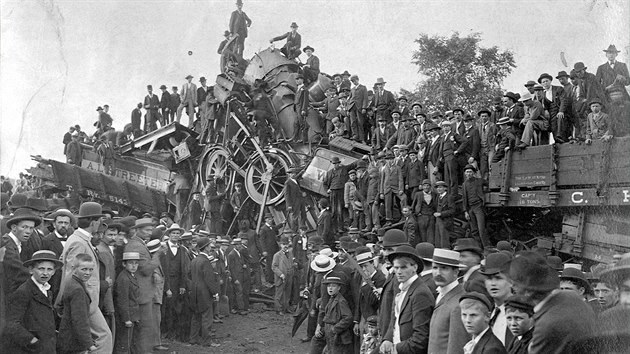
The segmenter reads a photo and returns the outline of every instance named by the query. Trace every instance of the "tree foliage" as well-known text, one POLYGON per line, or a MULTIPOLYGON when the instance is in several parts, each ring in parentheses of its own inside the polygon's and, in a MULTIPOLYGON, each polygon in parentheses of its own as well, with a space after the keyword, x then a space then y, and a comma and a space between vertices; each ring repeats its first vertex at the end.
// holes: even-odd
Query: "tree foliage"
POLYGON ((509 50, 501 51, 496 46, 484 48, 479 45, 482 39, 480 33, 474 33, 462 38, 459 33, 455 32, 449 37, 422 34, 415 41, 419 48, 413 52, 413 63, 419 66, 419 73, 427 77, 424 81, 420 82, 414 91, 401 90, 401 94, 408 96, 410 102, 417 100, 424 103, 425 109, 442 111, 460 107, 473 112, 489 105, 493 97, 502 94, 501 85, 505 77, 510 74, 515 65, 514 54, 509 50))

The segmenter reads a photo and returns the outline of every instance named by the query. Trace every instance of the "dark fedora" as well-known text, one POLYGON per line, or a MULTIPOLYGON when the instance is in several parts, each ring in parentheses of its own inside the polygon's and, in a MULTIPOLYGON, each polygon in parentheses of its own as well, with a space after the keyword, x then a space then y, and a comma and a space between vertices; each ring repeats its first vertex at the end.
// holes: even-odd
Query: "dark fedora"
POLYGON ((590 284, 587 279, 585 275, 581 270, 574 268, 565 268, 560 275, 560 280, 566 280, 579 283, 581 287, 584 288, 586 293, 590 292, 590 284))
POLYGON ((339 158, 340 157, 334 156, 331 159, 331 163, 335 164, 339 164, 341 162, 339 158))
POLYGON ((307 52, 305 51, 310 50, 314 52, 315 51, 313 47, 307 45, 307 46, 302 49, 303 52, 307 52))
POLYGON ((615 45, 611 44, 610 44, 608 48, 602 51, 607 52, 613 52, 618 53, 621 51, 617 50, 617 49, 615 45))
POLYGON ((521 252, 510 264, 509 277, 517 286, 525 290, 544 292, 549 292, 559 287, 559 279, 558 272, 550 267, 545 259, 541 255, 534 251, 521 252))
POLYGON ((515 102, 517 102, 518 101, 520 97, 516 94, 512 92, 506 92, 503 96, 511 99, 515 102))
POLYGON ((483 108, 477 112, 477 116, 479 116, 483 113, 488 113, 486 114, 491 115, 491 111, 490 110, 486 108, 483 108))
POLYGON ((210 238, 206 237, 200 237, 197 241, 197 249, 201 251, 202 250, 211 243, 210 238))
POLYGON ((102 207, 99 203, 93 202, 86 202, 82 204, 81 203, 79 210, 79 214, 76 216, 79 218, 85 218, 102 217, 106 216, 102 213, 102 207))
POLYGON ((459 300, 460 304, 463 300, 468 299, 470 299, 478 301, 485 305, 488 309, 489 311, 493 311, 494 305, 488 297, 488 296, 476 291, 470 291, 472 292, 467 292, 462 295, 459 300))
MULTIPOLYGON (((476 253, 483 258, 483 251, 480 247, 475 239, 471 238, 458 238, 453 249, 458 252, 469 251, 476 253)), ((470 168, 467 165, 465 169, 470 168)))
POLYGON ((544 73, 540 75, 537 81, 539 83, 541 83, 542 79, 546 78, 550 80, 551 81, 553 81, 553 77, 549 74, 548 73, 544 73))
POLYGON ((586 70, 587 68, 584 64, 583 62, 577 62, 574 64, 574 68, 575 72, 581 71, 582 70, 586 70))
POLYGON ((558 75, 557 73, 556 79, 558 79, 562 77, 569 77, 569 73, 568 75, 566 71, 560 71, 559 73, 558 71, 558 75))
POLYGON ((471 115, 467 114, 463 119, 463 121, 473 121, 476 119, 471 115))
POLYGON ((166 85, 162 85, 158 88, 163 89, 167 89, 167 86, 166 85))
POLYGON ((524 85, 526 87, 531 87, 535 85, 535 82, 532 80, 527 81, 524 85))
POLYGON ((230 36, 230 32, 226 30, 225 32, 224 30, 224 35, 225 37, 229 37, 230 36))
POLYGON ((8 206, 10 210, 17 210, 17 209, 26 207, 27 202, 27 198, 28 199, 26 195, 22 193, 16 193, 11 196, 11 197, 7 203, 8 206))
POLYGON ((404 245, 409 245, 406 234, 402 230, 394 229, 390 229, 384 232, 383 239, 383 247, 396 247, 404 245))
POLYGON ((39 216, 33 213, 31 209, 25 208, 22 208, 15 210, 11 217, 9 217, 5 225, 9 228, 13 225, 25 220, 33 221, 36 227, 41 224, 42 220, 39 216))
POLYGON ((347 71, 349 70, 344 70, 344 72, 340 75, 345 76, 351 76, 351 74, 347 71))
POLYGON ((424 260, 429 261, 432 259, 434 250, 435 248, 433 244, 426 242, 421 242, 423 243, 418 243, 415 248, 417 253, 420 258, 424 260))
POLYGON ((438 126, 438 125, 432 122, 429 122, 425 127, 425 131, 438 130, 442 128, 438 126))
POLYGON ((48 211, 48 207, 46 199, 40 198, 27 198, 25 207, 33 210, 43 212, 48 211))
POLYGON ((563 262, 561 258, 557 256, 547 256, 546 259, 547 264, 552 268, 555 270, 560 271, 564 270, 563 269, 563 262))
POLYGON ((54 252, 49 250, 40 250, 33 253, 31 258, 23 263, 24 266, 28 267, 42 261, 49 261, 54 263, 56 268, 59 268, 63 266, 63 262, 61 262, 54 252))
POLYGON ((486 275, 491 275, 503 272, 507 273, 509 269, 509 265, 511 258, 506 254, 501 252, 497 252, 488 255, 485 261, 485 264, 481 266, 480 273, 486 275))
POLYGON ((420 273, 423 269, 423 265, 422 258, 420 258, 416 252, 415 248, 410 245, 402 245, 395 248, 394 252, 388 255, 388 260, 392 263, 396 258, 403 257, 408 257, 413 259, 417 263, 418 267, 417 273, 420 273))
POLYGON ((290 26, 292 28, 297 28, 299 27, 296 22, 292 22, 290 26))

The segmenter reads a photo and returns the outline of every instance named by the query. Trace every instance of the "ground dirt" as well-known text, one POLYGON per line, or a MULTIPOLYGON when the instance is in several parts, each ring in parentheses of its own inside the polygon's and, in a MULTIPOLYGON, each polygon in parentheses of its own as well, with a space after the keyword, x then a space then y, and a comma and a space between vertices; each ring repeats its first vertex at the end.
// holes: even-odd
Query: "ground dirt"
POLYGON ((254 304, 248 315, 231 314, 223 319, 224 323, 213 325, 216 330, 216 342, 221 346, 215 347, 205 347, 174 341, 169 344, 169 350, 154 353, 167 353, 171 354, 188 353, 194 354, 203 353, 237 354, 244 353, 279 354, 288 353, 307 353, 309 349, 309 343, 301 343, 299 339, 305 337, 307 323, 303 323, 293 339, 291 336, 291 329, 293 325, 293 318, 291 314, 278 315, 275 311, 266 310, 263 304, 254 304))

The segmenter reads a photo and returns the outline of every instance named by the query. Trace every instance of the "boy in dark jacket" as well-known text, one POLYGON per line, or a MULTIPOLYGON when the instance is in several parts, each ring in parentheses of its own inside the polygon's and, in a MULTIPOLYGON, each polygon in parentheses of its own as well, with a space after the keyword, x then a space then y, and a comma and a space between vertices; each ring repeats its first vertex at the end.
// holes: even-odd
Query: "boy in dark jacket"
POLYGON ((72 271, 72 278, 67 281, 61 302, 62 306, 62 313, 58 336, 58 353, 66 353, 68 354, 81 353, 88 351, 94 351, 97 349, 92 338, 90 328, 90 324, 88 319, 91 300, 87 292, 85 284, 91 277, 95 267, 95 262, 92 256, 87 254, 82 253, 77 255, 75 258, 72 271))
POLYGON ((124 269, 117 277, 114 287, 114 301, 116 317, 116 333, 114 351, 116 353, 129 353, 134 342, 134 332, 133 327, 139 320, 139 305, 137 301, 139 289, 138 281, 135 275, 139 265, 140 255, 138 252, 124 252, 122 257, 124 269))
POLYGON ((342 285, 346 283, 344 280, 345 274, 333 271, 321 282, 326 285, 328 293, 330 297, 325 309, 323 321, 327 348, 330 354, 348 354, 353 353, 352 337, 353 335, 352 331, 353 319, 352 312, 346 300, 339 292, 342 285))

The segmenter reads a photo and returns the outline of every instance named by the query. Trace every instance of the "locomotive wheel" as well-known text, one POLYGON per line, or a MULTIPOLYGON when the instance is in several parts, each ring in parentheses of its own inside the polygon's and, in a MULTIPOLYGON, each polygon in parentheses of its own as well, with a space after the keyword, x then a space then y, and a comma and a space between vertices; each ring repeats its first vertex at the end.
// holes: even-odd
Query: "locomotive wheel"
POLYGON ((225 149, 221 147, 216 147, 218 148, 209 151, 203 159, 203 163, 201 164, 200 173, 202 179, 202 183, 205 187, 208 176, 216 175, 224 180, 226 186, 231 186, 232 180, 237 172, 241 172, 236 170, 232 164, 229 152, 225 149))
POLYGON ((247 169, 245 181, 246 189, 251 199, 257 204, 274 205, 284 201, 284 186, 287 178, 287 174, 290 164, 289 158, 283 154, 276 151, 272 152, 266 150, 265 155, 270 164, 270 169, 260 155, 255 157, 247 169), (268 186, 268 191, 265 199, 265 187, 268 186))

